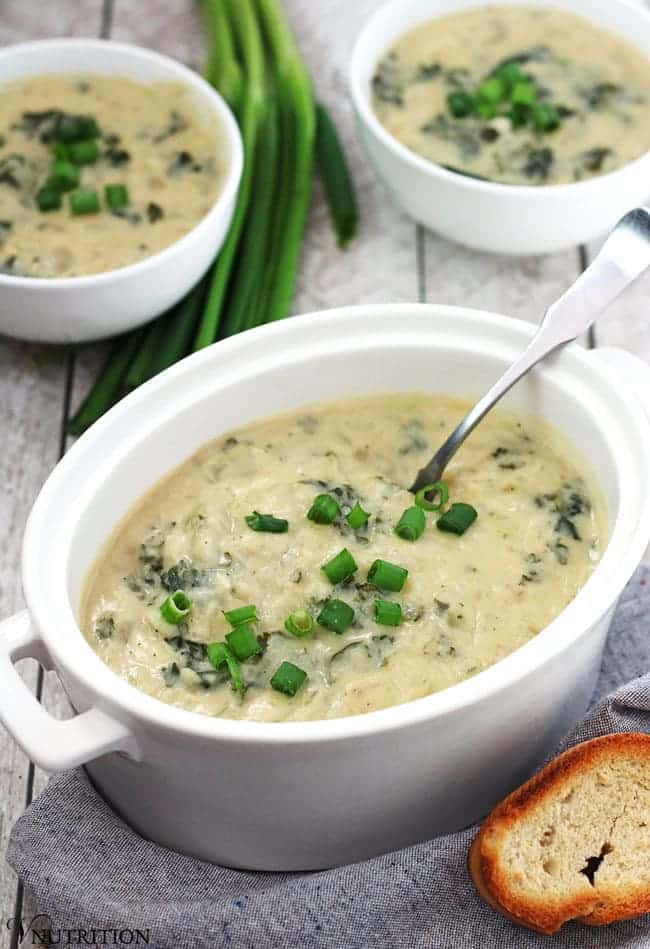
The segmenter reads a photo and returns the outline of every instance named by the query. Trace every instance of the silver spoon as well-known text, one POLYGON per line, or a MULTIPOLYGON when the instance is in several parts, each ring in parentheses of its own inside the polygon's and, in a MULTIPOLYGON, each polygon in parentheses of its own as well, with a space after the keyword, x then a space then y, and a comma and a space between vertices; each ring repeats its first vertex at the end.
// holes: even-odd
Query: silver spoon
POLYGON ((437 451, 427 465, 420 470, 410 490, 414 493, 426 486, 439 481, 450 460, 477 425, 491 409, 523 375, 550 353, 583 334, 602 312, 620 295, 623 290, 650 266, 650 209, 638 208, 626 214, 618 223, 591 264, 562 296, 548 308, 537 332, 526 349, 470 411, 437 451))

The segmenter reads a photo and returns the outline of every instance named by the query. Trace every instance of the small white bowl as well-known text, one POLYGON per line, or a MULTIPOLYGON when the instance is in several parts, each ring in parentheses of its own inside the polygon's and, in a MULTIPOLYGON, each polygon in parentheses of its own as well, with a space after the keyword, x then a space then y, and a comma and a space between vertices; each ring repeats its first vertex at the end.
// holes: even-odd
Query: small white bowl
MULTIPOLYGON (((359 139, 374 170, 398 203, 411 217, 447 238, 480 250, 513 254, 532 254, 556 251, 594 239, 609 230, 628 209, 643 203, 650 193, 650 152, 614 172, 576 183, 544 186, 517 186, 472 179, 446 170, 405 147, 382 126, 371 105, 371 82, 378 60, 401 36, 421 22, 469 9, 488 5, 489 0, 421 0, 392 0, 370 19, 357 40, 350 65, 349 80, 359 139)), ((650 59, 650 14, 640 5, 624 0, 553 0, 554 7, 579 15, 637 45, 650 59)), ((549 7, 547 0, 508 0, 508 5, 549 7)))
POLYGON ((206 271, 221 247, 232 219, 243 163, 243 148, 237 124, 224 100, 199 75, 166 56, 135 46, 99 40, 79 39, 57 39, 14 45, 0 51, 0 84, 36 75, 80 73, 125 77, 144 83, 163 81, 179 82, 191 89, 199 108, 213 115, 217 123, 221 154, 226 166, 224 181, 213 206, 192 230, 163 250, 129 266, 86 276, 45 279, 0 274, 0 333, 33 341, 63 343, 89 341, 125 332, 157 316, 180 300, 206 271))

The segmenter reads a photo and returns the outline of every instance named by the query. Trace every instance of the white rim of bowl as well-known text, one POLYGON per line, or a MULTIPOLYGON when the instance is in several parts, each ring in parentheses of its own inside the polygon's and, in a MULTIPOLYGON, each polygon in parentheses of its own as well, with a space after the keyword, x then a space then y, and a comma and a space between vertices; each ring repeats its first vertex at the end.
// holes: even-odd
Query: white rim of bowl
MULTIPOLYGON (((67 600, 69 616, 64 635, 78 638, 85 654, 78 665, 61 662, 64 672, 67 666, 86 691, 98 696, 93 702, 118 721, 122 711, 154 727, 165 728, 175 734, 249 744, 306 744, 353 739, 429 724, 461 708, 468 709, 502 690, 517 684, 582 638, 613 606, 640 561, 650 535, 650 503, 641 515, 632 541, 604 579, 599 574, 610 546, 608 542, 602 559, 577 596, 537 636, 482 672, 440 691, 387 708, 351 716, 310 721, 261 722, 212 717, 171 705, 142 692, 115 673, 92 649, 77 624, 71 604, 67 600)), ((130 412, 131 404, 166 386, 169 379, 210 360, 217 346, 220 354, 246 347, 252 337, 273 339, 304 323, 313 330, 318 319, 394 313, 396 309, 429 318, 439 312, 458 311, 459 315, 488 318, 495 327, 532 333, 534 326, 513 318, 474 309, 431 304, 379 304, 336 308, 257 327, 193 354, 148 382, 115 406, 72 446, 44 485, 31 511, 25 532, 22 556, 23 585, 29 612, 40 629, 62 628, 64 617, 54 618, 40 591, 40 580, 33 587, 33 579, 41 574, 30 567, 38 548, 43 518, 56 496, 59 482, 71 476, 68 470, 76 465, 77 446, 102 438, 113 420, 130 412)), ((574 343, 566 348, 587 370, 614 385, 609 370, 574 343)), ((648 419, 630 391, 621 397, 639 429, 648 431, 648 419)), ((50 635, 43 637, 48 650, 50 635)), ((56 666, 56 646, 51 651, 56 666)))
MULTIPOLYGON (((0 289, 3 285, 24 288, 45 288, 54 292, 103 283, 141 273, 173 257, 175 253, 193 238, 197 231, 209 227, 211 220, 230 202, 235 200, 243 169, 243 145, 239 128, 230 108, 221 95, 195 71, 166 55, 135 45, 99 39, 63 38, 13 44, 0 50, 0 67, 4 58, 19 52, 36 52, 44 47, 87 48, 111 48, 142 61, 156 62, 170 71, 169 79, 159 79, 155 81, 178 81, 199 90, 211 100, 218 120, 219 131, 226 138, 229 153, 224 181, 211 207, 189 231, 163 249, 132 264, 92 274, 64 277, 35 277, 0 274, 0 289)), ((73 75, 74 71, 42 73, 37 70, 32 74, 26 74, 23 78, 42 75, 73 75)), ((0 79, 0 83, 20 80, 0 79)), ((80 67, 79 72, 93 72, 80 67)), ((142 85, 146 85, 146 80, 141 80, 142 85)))
MULTIPOLYGON (((376 137, 398 157, 424 172, 445 181, 481 192, 497 192, 501 194, 520 195, 537 201, 551 194, 561 196, 571 190, 582 191, 586 200, 589 190, 595 190, 603 182, 613 181, 650 162, 650 150, 619 168, 583 181, 544 185, 517 185, 481 179, 451 171, 411 150, 396 139, 382 124, 373 109, 361 78, 362 67, 368 57, 364 47, 369 42, 368 36, 378 23, 404 4, 404 0, 390 0, 373 14, 361 31, 354 44, 348 74, 348 85, 353 104, 358 114, 376 137)), ((387 52, 390 46, 419 24, 443 18, 448 13, 436 15, 432 12, 395 33, 391 42, 377 56, 387 52)), ((618 4, 640 19, 650 23, 650 12, 630 0, 609 0, 618 4)), ((474 0, 474 9, 489 6, 494 0, 474 0)), ((553 5, 563 10, 562 0, 553 0, 553 5)), ((544 6, 544 0, 534 0, 538 5, 544 6)))

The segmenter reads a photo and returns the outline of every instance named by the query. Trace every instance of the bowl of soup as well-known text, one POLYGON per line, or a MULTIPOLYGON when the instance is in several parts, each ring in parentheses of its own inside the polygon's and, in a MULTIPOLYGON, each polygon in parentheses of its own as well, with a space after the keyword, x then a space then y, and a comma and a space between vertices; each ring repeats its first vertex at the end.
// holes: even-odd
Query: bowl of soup
POLYGON ((63 39, 21 44, 0 50, 0 301, 0 332, 26 339, 54 342, 77 342, 118 334, 141 324, 170 308, 202 277, 220 248, 232 218, 242 167, 242 147, 238 127, 226 103, 200 76, 169 58, 141 48, 105 41, 63 39))
POLYGON ((395 199, 412 217, 448 238, 481 250, 518 254, 554 251, 593 239, 608 230, 623 213, 647 198, 650 160, 650 16, 644 7, 621 0, 559 0, 551 4, 534 1, 487 3, 474 0, 443 0, 433 9, 426 0, 393 0, 375 14, 357 39, 350 66, 350 86, 359 137, 372 167, 395 199))
POLYGON ((648 370, 634 355, 569 346, 523 380, 476 430, 445 473, 444 484, 416 499, 407 489, 415 473, 468 407, 527 345, 535 327, 497 315, 453 307, 397 304, 327 311, 261 327, 193 355, 128 396, 79 440, 50 476, 31 513, 24 542, 23 579, 28 610, 5 622, 0 640, 0 718, 33 760, 51 772, 84 764, 98 790, 140 834, 184 852, 233 866, 270 870, 316 869, 362 859, 468 825, 531 772, 584 712, 592 693, 613 608, 650 540, 648 370), (58 672, 76 714, 66 722, 52 719, 23 685, 13 663, 28 655, 58 672))

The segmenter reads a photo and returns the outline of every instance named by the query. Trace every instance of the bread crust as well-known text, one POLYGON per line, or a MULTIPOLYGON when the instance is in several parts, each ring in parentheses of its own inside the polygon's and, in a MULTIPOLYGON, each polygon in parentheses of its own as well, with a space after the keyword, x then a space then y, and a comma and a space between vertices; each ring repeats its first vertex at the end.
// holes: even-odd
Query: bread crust
POLYGON ((593 739, 573 747, 556 758, 502 801, 485 820, 470 848, 468 862, 473 881, 480 895, 500 913, 513 921, 544 934, 553 934, 568 920, 573 919, 589 925, 601 925, 650 912, 650 867, 647 880, 631 893, 609 896, 596 890, 575 895, 555 905, 550 905, 542 900, 521 899, 511 892, 508 876, 498 860, 498 834, 511 828, 523 817, 557 793, 568 779, 588 771, 598 762, 614 759, 624 752, 632 752, 650 760, 650 735, 641 733, 620 733, 593 739))

